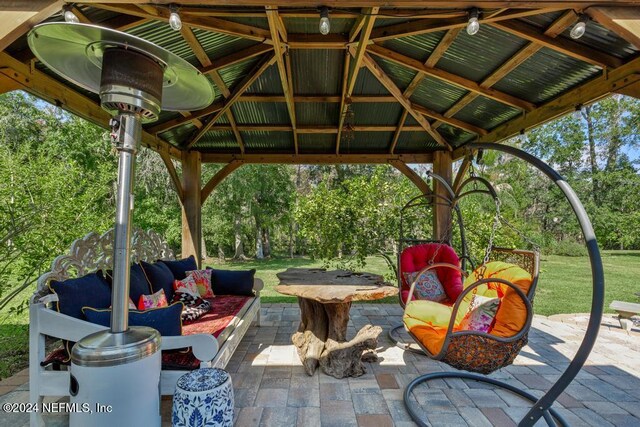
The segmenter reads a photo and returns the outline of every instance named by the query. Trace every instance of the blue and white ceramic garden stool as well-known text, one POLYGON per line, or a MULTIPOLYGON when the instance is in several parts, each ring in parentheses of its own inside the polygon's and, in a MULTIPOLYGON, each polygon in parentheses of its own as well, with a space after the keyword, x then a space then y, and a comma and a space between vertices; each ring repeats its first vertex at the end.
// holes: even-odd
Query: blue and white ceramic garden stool
POLYGON ((216 368, 205 368, 195 370, 180 377, 177 383, 173 401, 172 426, 177 427, 232 426, 234 414, 234 398, 231 378, 226 371, 216 368))

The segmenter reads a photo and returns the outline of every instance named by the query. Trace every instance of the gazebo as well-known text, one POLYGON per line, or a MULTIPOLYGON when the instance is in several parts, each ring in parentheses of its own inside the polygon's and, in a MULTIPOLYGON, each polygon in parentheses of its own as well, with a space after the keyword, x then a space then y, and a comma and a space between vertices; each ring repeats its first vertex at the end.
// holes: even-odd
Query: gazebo
MULTIPOLYGON (((162 112, 158 121, 144 126, 141 144, 161 154, 183 207, 182 254, 201 255, 201 206, 218 184, 238 167, 253 163, 325 164, 372 163, 393 165, 425 192, 432 190, 407 164, 432 163, 434 171, 455 183, 451 163, 463 157, 469 142, 499 142, 615 92, 640 97, 640 14, 639 1, 488 1, 463 2, 433 1, 393 1, 321 2, 298 0, 271 6, 251 0, 224 1, 187 0, 179 3, 137 0, 126 3, 109 0, 72 3, 49 0, 9 3, 0 14, 3 26, 0 32, 0 92, 22 89, 106 128, 110 115, 101 109, 98 97, 64 80, 37 61, 27 45, 26 34, 37 23, 64 20, 64 11, 72 12, 79 21, 121 30, 151 41, 186 59, 211 79, 216 95, 214 103, 198 111, 162 112), (201 163, 219 163, 225 166, 205 184, 201 181, 201 163), (325 36, 319 32, 320 11, 327 11, 331 30, 325 36), (176 31, 167 23, 172 11, 178 12, 183 26, 176 31), (569 33, 579 22, 587 25, 583 36, 575 40, 569 33), (467 27, 472 16, 477 16, 480 28, 475 35, 467 27), (174 162, 181 162, 182 177, 177 173, 174 162)), ((466 171, 464 162, 457 176, 466 171)))
MULTIPOLYGON (((26 35, 35 24, 58 21, 79 22, 120 30, 158 44, 194 65, 215 87, 215 101, 198 111, 161 112, 157 121, 144 125, 141 144, 161 154, 182 206, 182 255, 201 259, 201 206, 219 183, 241 165, 265 163, 310 164, 390 164, 409 178, 422 192, 445 196, 445 186, 435 181, 432 188, 409 164, 432 163, 434 172, 455 189, 462 183, 473 151, 500 142, 613 93, 640 97, 640 3, 636 0, 604 1, 422 1, 410 0, 388 1, 317 2, 294 0, 271 6, 251 0, 220 1, 186 0, 179 2, 136 0, 126 3, 110 0, 71 3, 55 0, 14 1, 3 7, 0 18, 4 24, 0 32, 0 93, 21 89, 106 128, 112 115, 101 108, 98 96, 62 78, 37 59, 28 47, 26 35), (224 165, 208 182, 202 183, 202 163, 215 163, 224 165), (454 176, 453 162, 463 159, 454 176)), ((594 315, 584 342, 565 375, 573 380, 592 347, 602 310, 603 277, 595 237, 586 235, 594 272, 594 315)), ((436 206, 434 213, 434 236, 444 239, 452 212, 445 206, 436 206)), ((564 376, 530 413, 536 421, 567 384, 564 376)), ((586 213, 573 193, 560 185, 582 223, 586 213)), ((535 164, 557 183, 562 180, 548 165, 535 164)))

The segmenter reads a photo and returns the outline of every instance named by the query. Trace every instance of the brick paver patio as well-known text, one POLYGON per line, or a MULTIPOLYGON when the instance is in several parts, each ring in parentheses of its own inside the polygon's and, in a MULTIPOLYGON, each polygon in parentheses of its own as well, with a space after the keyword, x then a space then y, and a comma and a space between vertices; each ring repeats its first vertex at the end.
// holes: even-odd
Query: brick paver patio
MULTIPOLYGON (((250 329, 227 367, 235 384, 236 426, 414 426, 401 400, 405 385, 419 374, 447 370, 447 366, 393 346, 386 335, 389 326, 400 321, 401 311, 398 306, 385 304, 354 304, 351 311, 350 334, 368 323, 382 326, 385 330, 379 340, 379 363, 368 364, 368 372, 360 378, 336 379, 317 371, 311 378, 305 374, 290 339, 292 332, 298 327, 299 311, 294 304, 264 304, 262 311, 262 327, 250 329)), ((574 426, 640 426, 640 332, 636 328, 629 334, 614 326, 603 326, 597 343, 586 366, 554 406, 574 426)), ((434 426, 512 426, 527 412, 529 403, 507 392, 471 381, 455 380, 437 380, 416 389, 413 398, 425 411, 424 419, 434 426)), ((538 396, 557 379, 566 367, 583 337, 584 322, 557 318, 552 319, 535 316, 529 346, 525 347, 513 365, 491 375, 523 388, 538 396)), ((28 402, 28 379, 25 371, 0 383, 0 402, 28 402)), ((2 414, 0 426, 28 426, 28 417, 24 414, 2 414)), ((171 399, 165 398, 162 403, 163 425, 170 425, 171 399)), ((67 418, 64 414, 47 417, 47 425, 67 425, 67 418)))

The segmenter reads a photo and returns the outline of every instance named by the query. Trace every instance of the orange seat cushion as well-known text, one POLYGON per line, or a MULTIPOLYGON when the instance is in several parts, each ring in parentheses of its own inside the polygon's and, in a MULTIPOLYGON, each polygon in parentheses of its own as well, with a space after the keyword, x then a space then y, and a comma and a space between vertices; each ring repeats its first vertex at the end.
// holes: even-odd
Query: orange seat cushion
MULTIPOLYGON (((515 290, 507 285, 495 282, 489 282, 486 288, 488 292, 495 292, 501 300, 500 306, 496 314, 494 326, 489 333, 499 337, 510 337, 516 335, 524 326, 526 322, 527 312, 525 303, 515 290)), ((526 296, 533 282, 531 275, 527 271, 516 265, 499 261, 493 261, 485 265, 484 278, 499 278, 509 281, 523 291, 526 296)), ((465 287, 478 280, 480 267, 469 276, 465 282, 465 287)))

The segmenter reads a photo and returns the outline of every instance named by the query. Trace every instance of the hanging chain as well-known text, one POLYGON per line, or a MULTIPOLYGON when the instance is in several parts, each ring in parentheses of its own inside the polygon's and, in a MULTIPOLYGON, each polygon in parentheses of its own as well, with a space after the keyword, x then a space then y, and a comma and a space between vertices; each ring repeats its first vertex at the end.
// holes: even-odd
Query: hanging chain
POLYGON ((493 247, 494 241, 498 226, 500 225, 501 214, 500 213, 500 200, 496 198, 495 201, 496 208, 496 212, 493 223, 487 246, 485 251, 485 255, 478 276, 479 279, 483 279, 486 269, 486 265, 489 261, 493 247))

